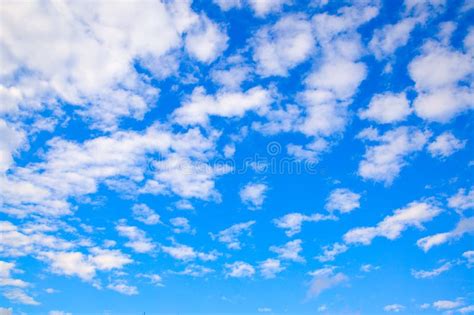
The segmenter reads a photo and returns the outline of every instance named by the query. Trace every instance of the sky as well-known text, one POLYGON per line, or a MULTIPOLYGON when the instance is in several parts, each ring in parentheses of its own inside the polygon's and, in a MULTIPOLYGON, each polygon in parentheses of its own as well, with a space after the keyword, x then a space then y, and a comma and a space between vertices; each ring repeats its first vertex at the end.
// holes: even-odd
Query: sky
POLYGON ((69 315, 83 314, 474 314, 474 110, 474 1, 420 0, 391 1, 265 0, 1 1, 0 6, 0 315, 23 314, 69 315))

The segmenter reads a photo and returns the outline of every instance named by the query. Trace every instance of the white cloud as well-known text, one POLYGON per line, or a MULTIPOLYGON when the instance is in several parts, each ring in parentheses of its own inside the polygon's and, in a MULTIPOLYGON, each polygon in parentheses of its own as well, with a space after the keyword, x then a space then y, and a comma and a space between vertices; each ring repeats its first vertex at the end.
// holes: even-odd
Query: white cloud
POLYGON ((9 289, 4 291, 3 294, 5 298, 15 303, 29 305, 39 305, 40 303, 35 300, 35 299, 24 292, 23 290, 15 288, 16 289, 9 289))
POLYGON ((48 315, 72 315, 72 313, 71 313, 57 310, 53 310, 49 312, 48 315))
POLYGON ((174 272, 179 275, 184 275, 194 277, 202 277, 210 273, 214 272, 214 270, 200 265, 192 264, 190 264, 186 266, 184 270, 179 272, 174 272))
POLYGON ((405 308, 406 307, 400 304, 392 304, 384 306, 384 311, 387 312, 397 312, 397 313, 404 310, 405 308))
POLYGON ((230 68, 226 70, 220 69, 213 70, 211 73, 211 76, 214 82, 216 82, 221 85, 224 89, 234 91, 239 90, 242 83, 247 80, 251 71, 251 67, 238 65, 230 68))
POLYGON ((423 47, 423 53, 412 61, 409 65, 409 74, 416 84, 415 85, 418 95, 413 104, 416 114, 422 118, 432 121, 442 122, 446 122, 458 114, 470 108, 474 105, 472 101, 473 97, 473 93, 471 89, 461 86, 461 83, 474 73, 474 63, 469 55, 459 52, 435 42, 428 42, 423 47))
POLYGON ((307 292, 307 297, 311 298, 319 296, 323 291, 330 289, 343 283, 348 281, 348 277, 344 273, 340 272, 335 273, 335 267, 323 267, 325 268, 318 269, 309 273, 313 277, 310 283, 310 286, 307 292))
POLYGON ((241 249, 241 243, 239 237, 244 233, 250 236, 251 234, 251 227, 257 222, 253 221, 246 222, 235 224, 228 228, 223 230, 216 234, 211 234, 211 238, 216 239, 220 242, 225 244, 230 249, 237 249, 235 250, 241 249))
POLYGON ((173 227, 173 232, 178 234, 183 233, 195 234, 196 230, 191 228, 190 224, 188 219, 183 217, 176 217, 170 219, 170 222, 173 227))
POLYGON ((268 279, 275 278, 277 274, 286 269, 282 266, 280 260, 276 259, 272 259, 270 258, 259 263, 259 268, 261 273, 264 278, 268 279))
POLYGON ((399 237, 403 231, 412 226, 421 229, 423 228, 422 223, 430 221, 442 211, 437 206, 427 201, 424 202, 413 202, 407 205, 406 207, 395 210, 393 214, 389 216, 387 216, 374 227, 361 227, 352 229, 345 234, 344 237, 345 242, 349 244, 355 243, 369 245, 375 237, 384 237, 393 240, 399 237))
POLYGON ((190 246, 174 242, 173 246, 161 246, 161 250, 169 255, 175 259, 185 261, 189 261, 194 260, 198 258, 203 261, 213 261, 217 259, 220 254, 215 251, 212 251, 208 253, 201 252, 194 250, 194 248, 190 246))
POLYGON ((272 102, 272 96, 270 91, 266 90, 259 86, 249 89, 245 92, 233 91, 219 91, 214 95, 210 95, 206 93, 203 87, 195 88, 190 96, 185 99, 183 104, 173 112, 173 120, 182 125, 192 125, 196 124, 207 125, 209 122, 209 116, 217 116, 229 118, 234 117, 242 117, 248 111, 254 111, 258 113, 265 113, 268 105, 272 102))
POLYGON ((146 237, 146 233, 138 228, 134 226, 130 226, 126 224, 126 222, 122 220, 116 227, 117 232, 122 236, 127 238, 130 240, 124 245, 127 247, 132 248, 135 252, 140 253, 147 253, 152 252, 155 248, 155 246, 150 238, 146 237))
POLYGON ((258 312, 263 313, 267 313, 272 312, 272 309, 267 307, 259 307, 257 310, 258 312))
POLYGON ((343 188, 339 188, 332 191, 330 195, 327 199, 325 207, 329 212, 338 211, 341 213, 348 213, 360 207, 360 203, 359 201, 361 196, 358 194, 353 192, 348 189, 343 188))
POLYGON ((234 8, 241 8, 242 4, 242 0, 213 0, 214 3, 219 6, 221 10, 226 11, 227 11, 234 8))
POLYGON ((400 47, 406 45, 409 39, 410 34, 415 27, 417 22, 415 18, 404 18, 395 24, 387 25, 380 29, 375 30, 372 38, 369 44, 369 47, 376 57, 377 59, 381 59, 385 57, 389 57, 400 47))
POLYGON ((138 294, 138 290, 137 287, 127 285, 125 282, 121 281, 116 281, 118 282, 111 283, 107 285, 107 288, 125 295, 136 295, 138 294))
POLYGON ((198 25, 193 27, 186 37, 185 44, 186 49, 190 55, 202 62, 209 63, 215 60, 227 47, 228 36, 225 33, 220 27, 211 21, 205 16, 201 16, 198 25))
POLYGON ((255 270, 253 266, 245 262, 239 261, 229 264, 225 264, 226 272, 225 270, 226 277, 241 278, 247 277, 251 277, 255 274, 255 270))
POLYGON ((360 138, 366 140, 378 142, 377 145, 367 147, 364 158, 359 164, 358 174, 365 179, 369 179, 383 182, 387 185, 391 184, 398 175, 403 167, 407 164, 407 157, 414 153, 423 149, 430 135, 427 131, 424 132, 413 127, 400 127, 388 131, 382 135, 379 135, 377 130, 371 128, 365 129, 357 136, 360 138))
POLYGON ((0 118, 0 176, 9 169, 13 162, 13 155, 18 152, 18 150, 25 141, 26 140, 25 133, 22 131, 9 124, 4 120, 0 118))
POLYGON ((159 287, 163 287, 163 281, 162 277, 158 274, 141 274, 140 277, 143 277, 149 279, 150 282, 154 285, 159 287))
MULTIPOLYGON (((306 19, 305 15, 288 15, 281 18, 277 23, 270 27, 265 27, 258 31, 254 39, 253 45, 254 53, 253 58, 257 64, 256 72, 265 77, 272 76, 287 76, 290 70, 307 59, 310 55, 315 45, 312 33, 311 25, 306 19)), ((257 1, 260 3, 265 1, 257 1)), ((267 1, 270 3, 275 1, 267 1)))
POLYGON ((245 186, 241 189, 239 194, 242 202, 248 205, 249 209, 253 210, 261 208, 266 197, 266 193, 268 190, 268 185, 261 183, 256 183, 250 182, 245 186))
POLYGON ((5 5, 1 13, 0 42, 6 53, 2 55, 2 80, 11 101, 8 108, 16 114, 20 112, 19 107, 28 111, 36 111, 66 103, 77 106, 77 112, 92 120, 95 127, 110 129, 116 128, 118 118, 124 117, 142 119, 157 96, 158 90, 150 85, 144 76, 134 69, 134 60, 146 64, 145 59, 158 59, 181 46, 181 36, 199 21, 197 14, 191 11, 191 1, 161 2, 140 1, 139 3, 124 2, 119 4, 106 2, 93 6, 89 3, 50 3, 42 5, 33 2, 5 5), (38 27, 30 28, 23 23, 26 17, 38 27), (160 40, 148 40, 160 33, 160 40), (123 20, 121 16, 130 16, 123 20))
POLYGON ((441 266, 432 270, 412 270, 411 273, 415 278, 420 279, 426 279, 433 278, 438 276, 442 273, 447 271, 451 269, 452 265, 450 262, 446 262, 441 266))
POLYGON ((448 199, 448 206, 451 208, 461 211, 461 212, 468 209, 474 208, 474 187, 471 187, 469 191, 467 191, 463 188, 459 189, 457 193, 453 196, 448 199))
POLYGON ((135 220, 142 222, 148 225, 154 225, 160 223, 160 216, 157 214, 150 208, 145 204, 134 204, 132 208, 133 216, 135 220))
POLYGON ((469 234, 474 233, 474 216, 469 218, 463 218, 458 222, 456 226, 452 231, 440 233, 421 238, 417 241, 417 245, 426 252, 430 250, 433 247, 438 246, 447 242, 455 240, 461 238, 465 234, 469 234))
POLYGON ((396 94, 388 92, 389 93, 378 94, 373 97, 372 98, 367 108, 359 112, 359 117, 363 119, 368 119, 376 122, 385 124, 397 122, 405 120, 407 116, 411 114, 412 110, 411 109, 405 93, 404 92, 396 94))
POLYGON ((440 300, 433 302, 433 307, 437 309, 438 310, 449 310, 457 308, 463 305, 464 304, 462 300, 463 299, 457 299, 456 301, 446 300, 440 300))
POLYGON ((51 251, 45 252, 40 252, 38 258, 48 263, 50 267, 51 272, 58 274, 69 276, 76 276, 85 281, 91 281, 94 279, 97 270, 105 271, 103 270, 121 269, 126 265, 133 262, 128 255, 123 254, 118 250, 111 250, 96 248, 91 248, 91 255, 86 255, 80 252, 51 251))
POLYGON ((337 218, 332 215, 323 215, 318 213, 310 215, 307 215, 299 213, 290 213, 278 218, 273 220, 273 222, 277 227, 285 230, 285 234, 290 237, 301 232, 301 227, 304 222, 316 222, 326 220, 336 220, 337 218))
POLYGON ((280 259, 284 260, 288 260, 298 262, 303 262, 306 260, 299 254, 302 250, 301 243, 303 242, 299 239, 295 239, 297 240, 290 241, 285 244, 281 246, 272 246, 268 249, 271 249, 269 250, 276 253, 280 259))
POLYGON ((370 264, 363 264, 362 266, 361 264, 360 271, 361 271, 366 273, 371 272, 371 271, 380 269, 380 267, 379 266, 375 266, 370 264))
POLYGON ((29 284, 23 280, 17 279, 12 278, 12 273, 19 271, 15 269, 15 263, 13 262, 0 261, 0 287, 8 286, 11 287, 18 287, 23 288, 28 286, 29 284))
POLYGON ((283 5, 292 3, 291 2, 291 0, 247 0, 249 4, 255 13, 255 15, 259 17, 263 17, 272 12, 276 12, 281 11, 283 5))
POLYGON ((324 262, 333 261, 337 255, 338 255, 347 251, 349 249, 348 248, 345 244, 335 243, 331 246, 324 246, 323 249, 323 254, 315 258, 321 262, 324 262))
POLYGON ((0 315, 12 315, 13 313, 13 312, 12 308, 6 308, 0 307, 0 315))
POLYGON ((443 159, 448 157, 454 153, 464 148, 466 144, 467 140, 460 140, 455 137, 451 132, 445 132, 440 135, 432 142, 428 146, 428 150, 432 156, 438 158, 443 159))
POLYGON ((474 266, 474 250, 470 250, 463 253, 462 255, 466 260, 468 268, 472 268, 470 267, 474 266))

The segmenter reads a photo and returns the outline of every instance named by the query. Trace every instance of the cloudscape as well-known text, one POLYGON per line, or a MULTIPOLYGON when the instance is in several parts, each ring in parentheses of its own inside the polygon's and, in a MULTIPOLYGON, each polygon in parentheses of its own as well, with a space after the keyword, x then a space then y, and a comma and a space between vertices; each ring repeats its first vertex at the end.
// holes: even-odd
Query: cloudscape
POLYGON ((387 1, 377 0, 98 0, 0 0, 0 315, 25 314, 65 315, 91 314, 474 314, 474 1, 422 0, 387 1))

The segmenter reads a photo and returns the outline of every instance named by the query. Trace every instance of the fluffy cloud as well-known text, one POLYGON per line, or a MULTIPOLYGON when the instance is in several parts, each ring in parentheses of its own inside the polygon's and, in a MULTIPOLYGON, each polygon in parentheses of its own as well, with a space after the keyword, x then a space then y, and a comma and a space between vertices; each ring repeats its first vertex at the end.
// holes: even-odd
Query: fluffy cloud
MULTIPOLYGON (((8 4, 2 9, 0 42, 6 53, 2 55, 2 65, 3 89, 7 93, 6 97, 11 100, 9 107, 13 112, 22 109, 37 111, 47 106, 58 106, 61 102, 76 105, 79 113, 93 120, 95 127, 110 129, 115 128, 120 117, 132 117, 140 120, 158 95, 158 90, 150 85, 144 76, 136 71, 133 65, 136 60, 146 65, 149 59, 159 60, 171 51, 181 46, 181 36, 189 29, 201 29, 198 24, 204 17, 200 18, 191 10, 190 1, 154 2, 142 1, 138 3, 123 3, 119 5, 106 2, 93 6, 89 3, 49 3, 41 5, 37 3, 8 4), (23 23, 26 17, 34 24, 41 27, 29 28, 23 23), (148 40, 158 33, 161 40, 148 40), (131 18, 125 20, 119 17, 127 15, 131 18)), ((209 27, 203 27, 203 34, 199 33, 201 39, 206 41, 209 47, 220 46, 214 42, 219 39, 210 35, 209 27)), ((209 58, 215 49, 194 48, 189 51, 203 58, 209 58)), ((151 72, 163 67, 150 65, 151 72)))
POLYGON ((52 272, 58 274, 69 276, 76 276, 85 281, 92 281, 96 274, 96 271, 105 271, 115 269, 122 269, 124 266, 133 262, 128 255, 123 254, 118 250, 112 250, 96 248, 91 248, 91 255, 86 255, 81 252, 72 252, 58 251, 40 252, 38 258, 48 263, 52 272))
POLYGON ((384 123, 384 124, 397 122, 402 121, 411 113, 411 109, 405 93, 404 92, 397 94, 392 93, 388 92, 389 93, 378 94, 373 97, 370 102, 367 108, 359 112, 359 117, 363 119, 367 119, 372 120, 378 123, 384 123))
POLYGON ((0 175, 7 171, 13 163, 13 155, 17 152, 19 147, 25 142, 25 135, 23 131, 17 129, 13 126, 8 124, 4 119, 0 119, 0 135, 3 135, 0 139, 0 175))
POLYGON ((466 144, 466 140, 462 141, 458 139, 450 132, 445 132, 440 135, 432 142, 428 146, 428 150, 433 157, 439 158, 443 159, 448 157, 454 153, 464 148, 466 144))
POLYGON ((318 269, 309 273, 312 277, 309 288, 307 292, 307 297, 311 298, 319 296, 323 291, 330 289, 343 283, 348 281, 348 277, 344 273, 340 272, 335 272, 335 267, 323 267, 325 268, 318 269))
POLYGON ((455 240, 461 237, 465 234, 469 234, 474 233, 474 216, 469 218, 463 218, 459 221, 454 229, 448 232, 439 233, 422 238, 417 241, 417 245, 425 252, 429 251, 433 247, 438 246, 447 242, 455 240))
POLYGON ((270 258, 259 263, 259 268, 261 273, 264 278, 268 279, 275 278, 277 274, 286 269, 282 266, 280 260, 276 259, 272 259, 270 258))
POLYGON ((214 272, 214 270, 200 265, 192 264, 190 264, 186 266, 184 270, 175 273, 179 275, 182 275, 194 277, 201 277, 205 276, 210 273, 214 272))
POLYGON ((188 33, 185 40, 185 46, 190 55, 202 62, 209 63, 216 59, 227 47, 228 38, 224 31, 217 25, 204 16, 201 16, 198 25, 192 28, 188 33))
POLYGON ((348 189, 342 188, 337 189, 333 190, 327 200, 325 207, 328 211, 332 212, 334 211, 338 211, 342 213, 347 213, 352 211, 355 209, 360 207, 360 203, 359 201, 361 196, 358 194, 353 192, 348 189))
POLYGON ((281 260, 288 260, 298 262, 304 262, 305 260, 301 255, 300 257, 300 253, 302 250, 302 245, 301 247, 302 241, 299 239, 295 239, 297 240, 290 241, 285 244, 281 246, 272 246, 270 247, 270 251, 275 252, 281 260))
POLYGON ((433 307, 437 309, 438 310, 449 310, 457 308, 463 305, 464 304, 462 300, 463 299, 459 299, 455 301, 447 300, 440 300, 433 302, 433 307))
POLYGON ((241 243, 239 237, 244 233, 251 236, 251 227, 257 222, 253 221, 246 222, 235 224, 228 228, 223 230, 216 234, 211 234, 211 239, 216 239, 220 242, 225 244, 230 249, 235 249, 237 250, 241 248, 241 243))
POLYGON ((321 262, 324 262, 333 261, 337 255, 338 255, 347 251, 349 247, 344 244, 336 243, 335 243, 331 246, 324 246, 323 249, 323 254, 315 258, 321 262))
POLYGON ((458 190, 458 192, 453 196, 448 199, 448 206, 461 212, 468 209, 474 208, 474 187, 471 187, 470 190, 466 191, 466 189, 462 188, 458 190))
POLYGON ((350 244, 354 243, 367 245, 370 244, 375 237, 384 237, 393 240, 399 237, 403 231, 410 227, 416 227, 419 229, 423 228, 422 223, 430 221, 442 211, 437 206, 429 202, 412 202, 403 208, 395 210, 393 214, 389 216, 387 216, 374 227, 363 227, 355 228, 349 231, 343 236, 346 243, 350 244))
POLYGON ((273 222, 277 227, 285 230, 285 234, 290 237, 301 232, 301 227, 304 222, 316 222, 326 220, 336 220, 337 218, 332 215, 323 215, 318 213, 310 215, 307 215, 299 213, 289 213, 280 218, 274 219, 273 222))
POLYGON ((203 261, 215 261, 218 257, 219 253, 213 251, 209 253, 200 252, 195 250, 190 246, 185 245, 174 242, 173 246, 161 246, 161 250, 169 255, 175 259, 185 261, 189 261, 198 258, 203 261))
POLYGON ((146 237, 146 233, 135 226, 131 226, 127 225, 125 221, 121 221, 116 227, 118 234, 129 239, 129 241, 125 243, 125 246, 131 248, 138 253, 147 253, 151 252, 155 249, 155 245, 150 238, 146 237))
POLYGON ((400 304, 389 304, 391 305, 387 305, 383 308, 385 312, 395 312, 397 313, 403 311, 405 308, 406 307, 400 304))
POLYGON ((37 305, 41 304, 22 290, 17 288, 13 289, 9 289, 3 292, 3 296, 14 303, 29 305, 37 305))
POLYGON ((225 271, 226 277, 238 278, 251 277, 255 274, 255 270, 253 266, 245 262, 239 261, 229 264, 225 264, 226 272, 225 271))
POLYGON ((182 233, 186 233, 193 234, 196 232, 195 229, 192 229, 187 218, 181 217, 177 217, 170 219, 170 222, 173 227, 173 232, 178 234, 182 233))
POLYGON ((472 56, 459 52, 435 42, 428 42, 423 47, 423 53, 412 61, 409 66, 409 73, 411 77, 415 82, 415 86, 419 94, 413 103, 416 114, 422 118, 432 121, 442 122, 446 122, 455 116, 473 106, 473 94, 472 89, 461 85, 461 83, 469 78, 474 73, 474 64, 472 56))
MULTIPOLYGON (((263 76, 287 76, 289 70, 307 59, 314 48, 314 40, 312 34, 311 24, 306 19, 304 15, 287 15, 282 18, 274 25, 270 27, 265 27, 258 32, 254 40, 254 53, 253 58, 257 64, 256 72, 263 76)), ((267 1, 255 1, 258 2, 267 2, 267 1)))
POLYGON ((401 170, 407 163, 407 157, 412 154, 423 149, 430 135, 428 132, 424 132, 415 128, 404 127, 400 127, 388 131, 382 135, 379 135, 378 131, 372 128, 364 129, 357 137, 364 140, 378 142, 377 145, 368 147, 364 155, 364 159, 359 164, 358 174, 365 179, 369 179, 383 182, 387 185, 391 184, 393 180, 397 177, 401 170))
POLYGON ((248 204, 251 210, 261 208, 261 207, 266 196, 266 192, 268 191, 268 185, 261 183, 253 183, 249 183, 240 190, 240 197, 243 203, 248 204))
POLYGON ((412 270, 411 273, 415 278, 420 279, 424 279, 436 277, 438 276, 442 273, 447 271, 451 269, 452 265, 450 262, 446 262, 441 266, 432 270, 429 271, 425 270, 412 270))
POLYGON ((241 8, 245 5, 248 5, 253 11, 256 16, 261 18, 273 12, 281 11, 283 5, 287 4, 291 4, 291 1, 287 0, 213 0, 213 2, 219 6, 221 10, 226 11, 230 10, 234 8, 241 8))
POLYGON ((138 290, 137 287, 128 285, 124 282, 123 281, 119 281, 117 282, 108 284, 107 287, 107 288, 125 295, 136 295, 138 294, 138 290))
POLYGON ((157 214, 150 208, 145 204, 135 204, 132 208, 133 216, 135 220, 142 222, 148 225, 154 225, 160 223, 160 216, 157 214))
POLYGON ((404 18, 395 24, 387 25, 380 29, 375 30, 372 38, 369 44, 369 47, 375 55, 377 59, 380 59, 387 56, 391 56, 396 50, 398 48, 405 45, 409 41, 410 34, 416 25, 416 19, 412 18, 404 18))
POLYGON ((250 89, 244 92, 234 91, 219 91, 214 95, 210 95, 201 87, 195 88, 190 96, 185 99, 182 105, 173 112, 173 120, 182 125, 191 125, 198 124, 207 125, 209 122, 209 116, 215 116, 231 118, 232 117, 242 117, 248 111, 254 111, 258 113, 265 113, 268 105, 272 102, 272 96, 270 91, 266 90, 259 86, 250 89))
POLYGON ((11 277, 13 273, 17 271, 15 268, 15 264, 14 262, 10 262, 0 261, 0 287, 6 287, 4 286, 13 287, 17 287, 24 288, 28 286, 29 285, 28 283, 24 281, 19 279, 15 279, 11 277))

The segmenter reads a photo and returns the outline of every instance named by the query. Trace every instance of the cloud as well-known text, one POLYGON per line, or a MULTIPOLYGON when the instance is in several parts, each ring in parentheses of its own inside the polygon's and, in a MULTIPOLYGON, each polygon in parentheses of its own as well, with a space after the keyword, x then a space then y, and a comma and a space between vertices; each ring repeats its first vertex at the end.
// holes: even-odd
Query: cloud
POLYGON ((307 298, 311 298, 319 296, 322 292, 332 288, 341 284, 348 281, 348 277, 344 273, 340 272, 335 273, 335 267, 323 267, 325 268, 318 269, 309 273, 312 277, 307 294, 307 298))
POLYGON ((278 218, 273 220, 273 222, 277 227, 285 230, 285 234, 290 237, 301 232, 302 224, 305 222, 316 222, 326 220, 336 220, 337 218, 332 215, 323 215, 318 213, 310 215, 307 215, 299 213, 290 213, 278 218))
POLYGON ((229 249, 233 249, 237 250, 241 249, 241 243, 239 237, 244 233, 251 236, 251 228, 256 222, 255 220, 246 222, 235 224, 230 227, 215 234, 210 233, 213 240, 216 239, 220 242, 225 244, 229 249))
POLYGON ((130 248, 134 250, 135 252, 140 253, 148 253, 153 251, 156 247, 153 243, 151 239, 147 237, 144 231, 134 226, 130 226, 126 224, 126 222, 122 220, 115 228, 120 235, 129 239, 129 241, 125 243, 125 246, 130 248))
POLYGON ((407 157, 414 153, 422 150, 426 143, 430 135, 428 132, 419 130, 413 127, 399 127, 388 131, 382 135, 379 135, 378 131, 372 128, 365 129, 359 133, 358 138, 368 141, 377 142, 377 145, 367 147, 363 160, 359 164, 358 174, 365 179, 370 179, 379 182, 383 182, 387 185, 390 185, 400 172, 403 167, 408 164, 407 157))
MULTIPOLYGON (((121 117, 141 119, 154 102, 158 95, 158 90, 148 83, 145 77, 135 69, 134 62, 139 61, 145 66, 148 59, 158 60, 182 45, 181 36, 189 30, 195 30, 200 19, 192 10, 190 1, 155 2, 141 1, 137 3, 122 3, 118 5, 105 2, 93 7, 88 3, 49 3, 42 5, 35 3, 27 3, 6 5, 2 11, 0 43, 7 53, 2 56, 3 64, 9 64, 2 71, 2 80, 8 90, 9 108, 13 114, 19 114, 21 108, 23 113, 38 111, 65 103, 76 106, 76 112, 91 120, 94 128, 115 129, 121 117), (26 16, 32 23, 42 27, 30 28, 25 26, 23 22, 26 16), (161 40, 148 40, 158 33, 161 40), (125 15, 131 17, 126 20, 117 17, 125 15), (34 49, 35 55, 29 54, 34 49), (92 18, 91 11, 95 12, 92 18)), ((213 44, 213 37, 200 36, 209 44, 213 44)), ((154 73, 155 68, 164 68, 156 65, 150 72, 154 73)))
MULTIPOLYGON (((253 40, 253 49, 254 51, 253 58, 257 65, 256 72, 264 77, 273 76, 288 76, 288 71, 304 61, 309 57, 315 46, 311 26, 304 15, 286 15, 277 21, 274 25, 260 29, 253 40)), ((255 1, 260 2, 269 3, 274 1, 255 1)))
POLYGON ((344 188, 339 188, 332 191, 326 202, 325 208, 330 212, 337 211, 344 213, 348 213, 361 206, 359 201, 361 196, 358 194, 353 192, 348 189, 344 188))
POLYGON ((133 215, 135 220, 139 221, 148 225, 154 225, 160 223, 160 216, 157 214, 150 208, 145 204, 134 204, 132 208, 133 215))
POLYGON ((225 264, 226 271, 225 272, 226 277, 238 278, 251 277, 255 274, 255 270, 253 266, 245 262, 239 261, 229 264, 225 264))
POLYGON ((465 234, 470 234, 474 232, 474 217, 467 218, 461 218, 461 219, 453 230, 448 232, 439 233, 422 238, 417 241, 417 245, 425 252, 429 251, 433 247, 438 246, 447 242, 455 240, 461 238, 465 234))
POLYGON ((413 59, 408 68, 411 78, 415 81, 415 85, 418 95, 413 104, 416 114, 420 117, 427 120, 445 123, 460 113, 472 107, 474 103, 472 101, 473 97, 472 92, 469 88, 464 87, 461 83, 474 73, 474 64, 471 57, 467 55, 435 42, 430 41, 424 45, 422 54, 413 59))
POLYGON ((138 290, 137 287, 128 285, 124 282, 123 281, 119 281, 117 282, 111 283, 107 285, 107 288, 125 295, 129 295, 129 296, 138 294, 138 290))
POLYGON ((400 304, 392 304, 384 306, 384 311, 387 312, 395 312, 397 313, 404 310, 405 308, 406 307, 400 304))
POLYGON ((423 228, 422 223, 430 221, 442 211, 437 206, 429 202, 430 201, 420 202, 416 201, 408 204, 406 207, 395 210, 393 214, 389 216, 387 216, 375 226, 371 227, 360 227, 352 229, 345 234, 344 237, 345 242, 349 244, 358 244, 369 245, 375 237, 384 237, 393 240, 399 237, 403 231, 412 226, 421 229, 423 228))
POLYGON ((201 16, 198 25, 194 26, 188 33, 185 40, 185 47, 189 54, 198 60, 205 63, 209 63, 215 60, 227 47, 228 37, 220 27, 211 21, 205 16, 201 16))
POLYGON ((263 17, 267 15, 272 12, 276 12, 281 11, 283 5, 287 4, 291 4, 291 0, 247 0, 249 4, 253 10, 256 16, 261 17, 263 17))
POLYGON ((472 268, 470 267, 474 266, 474 251, 472 250, 471 250, 463 253, 462 255, 466 260, 468 268, 472 268))
POLYGON ((2 174, 9 169, 13 162, 13 155, 18 152, 18 149, 25 143, 26 137, 24 132, 7 123, 4 119, 0 119, 0 133, 2 136, 0 140, 0 174, 2 174))
POLYGON ((270 258, 259 263, 259 268, 261 273, 264 278, 269 279, 275 278, 277 274, 281 272, 286 269, 286 268, 282 266, 280 260, 276 259, 272 259, 270 258))
POLYGON ((444 159, 448 157, 454 153, 464 148, 466 144, 467 140, 462 141, 458 139, 450 132, 445 132, 440 135, 432 142, 428 146, 428 150, 433 157, 437 158, 444 159))
POLYGON ((0 315, 12 315, 13 313, 13 312, 12 308, 6 308, 0 307, 0 315))
POLYGON ((360 270, 361 271, 366 273, 371 272, 371 271, 380 269, 380 267, 379 266, 375 266, 370 264, 363 264, 365 265, 361 265, 360 270))
POLYGON ((407 116, 411 114, 412 110, 410 107, 408 100, 404 92, 396 94, 395 93, 385 92, 387 93, 377 94, 373 96, 367 108, 359 111, 359 117, 362 119, 368 119, 383 124, 398 122, 405 120, 407 116))
POLYGON ((184 270, 179 272, 174 272, 179 275, 184 275, 194 277, 202 277, 210 273, 214 272, 214 270, 200 265, 192 264, 190 264, 186 266, 184 270))
POLYGON ((457 308, 463 305, 464 304, 462 300, 463 299, 457 299, 456 301, 446 300, 440 300, 433 302, 433 307, 437 309, 438 310, 449 310, 457 308))
POLYGON ((375 30, 372 38, 369 44, 369 49, 373 52, 377 59, 381 59, 387 57, 391 57, 396 50, 400 47, 406 45, 410 37, 411 33, 415 27, 417 22, 415 18, 405 18, 394 24, 386 25, 380 29, 375 30))
POLYGON ((54 310, 52 311, 51 311, 47 314, 50 315, 72 315, 72 313, 62 311, 54 310))
POLYGON ((133 261, 129 256, 122 253, 118 250, 111 250, 96 248, 91 248, 91 255, 86 255, 81 252, 50 251, 39 253, 38 258, 48 263, 50 267, 51 272, 62 275, 71 276, 76 276, 85 281, 91 281, 94 279, 97 270, 106 271, 116 269, 121 269, 126 265, 132 263, 133 261))
POLYGON ((175 259, 185 261, 189 261, 198 258, 203 261, 215 261, 220 254, 215 251, 208 253, 200 252, 195 250, 190 246, 173 242, 174 244, 171 246, 161 246, 161 250, 169 255, 175 259))
POLYGON ((177 123, 183 125, 193 125, 197 124, 206 125, 209 123, 209 116, 214 116, 230 118, 233 117, 242 117, 248 111, 254 111, 258 113, 265 113, 268 105, 272 103, 273 100, 271 92, 259 86, 256 86, 243 92, 237 91, 219 91, 214 95, 207 94, 203 87, 198 87, 194 89, 191 95, 186 97, 182 105, 173 112, 172 119, 177 123))
POLYGON ((428 279, 433 278, 438 276, 442 273, 447 271, 451 269, 452 265, 450 262, 446 262, 441 266, 435 269, 427 271, 428 270, 416 270, 412 269, 411 273, 415 278, 420 279, 428 279))
POLYGON ((276 253, 280 259, 284 260, 288 260, 296 262, 304 262, 305 260, 303 257, 298 254, 302 251, 301 243, 303 242, 299 239, 295 239, 297 240, 290 241, 285 244, 281 246, 272 246, 268 249, 271 249, 269 250, 276 253))
POLYGON ((459 189, 457 193, 453 196, 448 199, 448 206, 451 208, 461 211, 461 212, 468 209, 474 208, 474 187, 471 187, 469 191, 467 191, 463 188, 459 189))
POLYGON ((38 302, 32 297, 26 294, 23 290, 16 288, 14 289, 10 289, 3 291, 3 296, 14 303, 22 304, 27 305, 39 305, 40 303, 38 302))
POLYGON ((338 255, 347 251, 348 247, 344 244, 335 243, 331 246, 324 246, 323 249, 323 254, 315 258, 321 262, 324 262, 333 261, 337 255, 338 255))
POLYGON ((188 219, 183 217, 176 217, 170 219, 170 222, 173 227, 173 232, 178 234, 183 233, 195 234, 196 230, 191 228, 190 224, 188 219))
POLYGON ((257 209, 261 208, 266 197, 266 193, 268 190, 268 186, 263 183, 256 183, 250 182, 240 190, 240 197, 243 203, 247 204, 251 210, 257 209))
POLYGON ((13 273, 17 271, 15 268, 15 263, 13 262, 0 261, 0 287, 15 287, 24 288, 28 286, 29 285, 28 283, 24 281, 19 279, 15 279, 11 277, 13 273))

